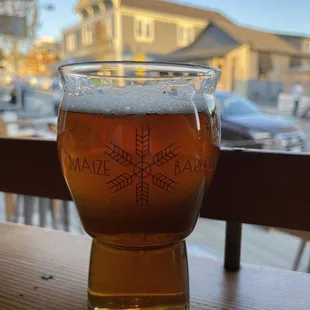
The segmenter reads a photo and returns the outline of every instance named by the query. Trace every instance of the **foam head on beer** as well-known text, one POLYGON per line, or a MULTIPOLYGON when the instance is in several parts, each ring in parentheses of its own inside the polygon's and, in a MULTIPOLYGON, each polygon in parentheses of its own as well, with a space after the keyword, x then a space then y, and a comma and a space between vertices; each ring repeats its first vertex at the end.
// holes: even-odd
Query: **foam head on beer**
POLYGON ((188 84, 183 77, 178 83, 174 82, 170 83, 168 81, 153 85, 141 85, 133 84, 128 87, 106 86, 109 82, 105 82, 105 87, 93 85, 89 94, 87 91, 89 86, 81 86, 79 85, 64 93, 64 99, 60 108, 65 111, 70 111, 109 114, 121 115, 130 114, 150 114, 154 113, 161 114, 180 114, 193 113, 193 111, 199 111, 212 112, 209 110, 214 108, 214 97, 208 93, 207 89, 195 89, 197 83, 188 84))

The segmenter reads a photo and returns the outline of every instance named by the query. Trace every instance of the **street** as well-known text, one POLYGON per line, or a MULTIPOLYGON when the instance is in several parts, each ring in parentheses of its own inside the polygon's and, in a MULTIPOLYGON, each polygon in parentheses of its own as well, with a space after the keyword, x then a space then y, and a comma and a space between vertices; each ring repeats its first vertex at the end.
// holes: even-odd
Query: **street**
MULTIPOLYGON (((32 91, 27 92, 25 98, 25 105, 28 112, 21 113, 21 118, 33 117, 38 116, 38 112, 42 118, 43 117, 55 116, 54 105, 55 104, 54 99, 54 94, 51 92, 45 92, 39 91, 41 92, 30 90, 32 91)), ((305 134, 306 138, 306 152, 310 152, 310 118, 296 118, 296 122, 305 134)), ((279 113, 275 107, 262 106, 261 109, 266 113, 275 115, 279 115, 279 113)), ((290 117, 290 115, 282 114, 283 116, 290 117)))
MULTIPOLYGON (((17 117, 20 119, 29 119, 49 117, 56 116, 55 108, 56 98, 60 98, 60 94, 61 90, 57 91, 58 93, 50 91, 38 91, 34 89, 28 88, 25 93, 24 100, 24 105, 25 109, 19 109, 22 105, 19 99, 16 105, 9 105, 9 109, 17 110, 17 117)), ((306 152, 310 152, 310 117, 304 118, 297 117, 295 120, 297 124, 304 133, 305 135, 305 148, 306 152)), ((289 111, 283 112, 279 112, 275 106, 262 105, 258 105, 262 111, 268 114, 277 115, 281 115, 287 117, 292 117, 289 111)), ((6 97, 5 94, 6 92, 2 90, 0 99, 0 103, 4 101, 1 99, 6 97)))
MULTIPOLYGON (((296 117, 298 118, 295 118, 297 124, 301 129, 304 132, 306 141, 306 152, 310 152, 310 117, 306 118, 302 118, 296 117)), ((290 117, 292 116, 287 114, 281 113, 280 114, 276 108, 276 107, 261 106, 261 110, 265 112, 266 113, 274 115, 282 115, 286 117, 290 117)))

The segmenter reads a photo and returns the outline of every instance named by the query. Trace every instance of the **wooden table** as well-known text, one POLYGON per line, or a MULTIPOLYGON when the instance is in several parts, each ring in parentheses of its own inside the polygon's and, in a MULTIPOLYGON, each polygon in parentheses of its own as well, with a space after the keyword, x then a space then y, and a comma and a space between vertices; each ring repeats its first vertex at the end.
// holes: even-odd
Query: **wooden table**
MULTIPOLYGON (((52 309, 59 310, 78 310, 86 309, 86 297, 88 266, 90 245, 90 238, 86 236, 78 236, 63 232, 22 225, 0 223, 0 309, 7 310, 35 310, 39 309, 46 310, 52 309), (45 280, 40 277, 53 276, 53 279, 45 280)), ((301 310, 310 310, 310 276, 306 274, 244 264, 238 273, 228 273, 224 271, 222 261, 211 258, 190 256, 191 298, 191 310, 270 310, 280 310, 284 309, 301 310)))

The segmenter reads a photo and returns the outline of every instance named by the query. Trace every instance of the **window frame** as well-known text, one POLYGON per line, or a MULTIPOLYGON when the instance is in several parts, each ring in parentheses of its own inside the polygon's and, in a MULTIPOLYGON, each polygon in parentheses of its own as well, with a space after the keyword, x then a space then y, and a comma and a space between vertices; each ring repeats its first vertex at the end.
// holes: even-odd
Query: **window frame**
POLYGON ((88 23, 82 26, 81 36, 81 41, 83 46, 89 46, 93 44, 94 39, 93 32, 93 28, 94 28, 92 23, 88 23))
POLYGON ((177 33, 176 38, 177 36, 177 42, 178 46, 183 47, 187 46, 193 42, 194 42, 195 38, 195 27, 192 25, 183 23, 179 23, 178 25, 177 23, 177 33))
POLYGON ((76 50, 77 46, 77 41, 76 34, 74 33, 70 33, 68 34, 67 34, 65 39, 66 49, 67 52, 74 52, 76 50))
POLYGON ((147 17, 142 17, 138 16, 134 18, 134 37, 136 41, 141 42, 151 43, 154 42, 155 36, 155 24, 154 19, 147 17), (149 33, 147 36, 147 30, 149 27, 149 33))

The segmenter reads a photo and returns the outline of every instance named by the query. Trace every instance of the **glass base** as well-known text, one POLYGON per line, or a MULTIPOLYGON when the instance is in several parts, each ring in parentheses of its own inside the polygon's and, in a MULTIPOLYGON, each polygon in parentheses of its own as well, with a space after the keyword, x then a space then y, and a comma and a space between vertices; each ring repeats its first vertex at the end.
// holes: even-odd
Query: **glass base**
MULTIPOLYGON (((130 307, 132 308, 124 307, 115 307, 111 308, 110 304, 109 307, 95 307, 88 303, 88 310, 188 310, 190 309, 189 304, 179 304, 175 305, 171 304, 170 305, 170 300, 166 300, 169 304, 169 305, 164 306, 160 306, 140 307, 130 307)), ((124 300, 124 304, 130 304, 131 300, 124 300)), ((112 299, 107 299, 106 303, 110 303, 112 299)), ((153 303, 157 302, 153 299, 153 303)), ((144 300, 145 297, 140 298, 144 300)), ((119 297, 115 297, 116 300, 119 297)), ((116 301, 116 303, 118 302, 120 301, 116 301)))
POLYGON ((166 248, 155 249, 151 250, 128 250, 113 248, 97 241, 93 238, 89 272, 88 301, 88 310, 94 310, 123 309, 129 310, 133 309, 158 310, 184 310, 189 309, 189 284, 186 246, 184 241, 166 248))

